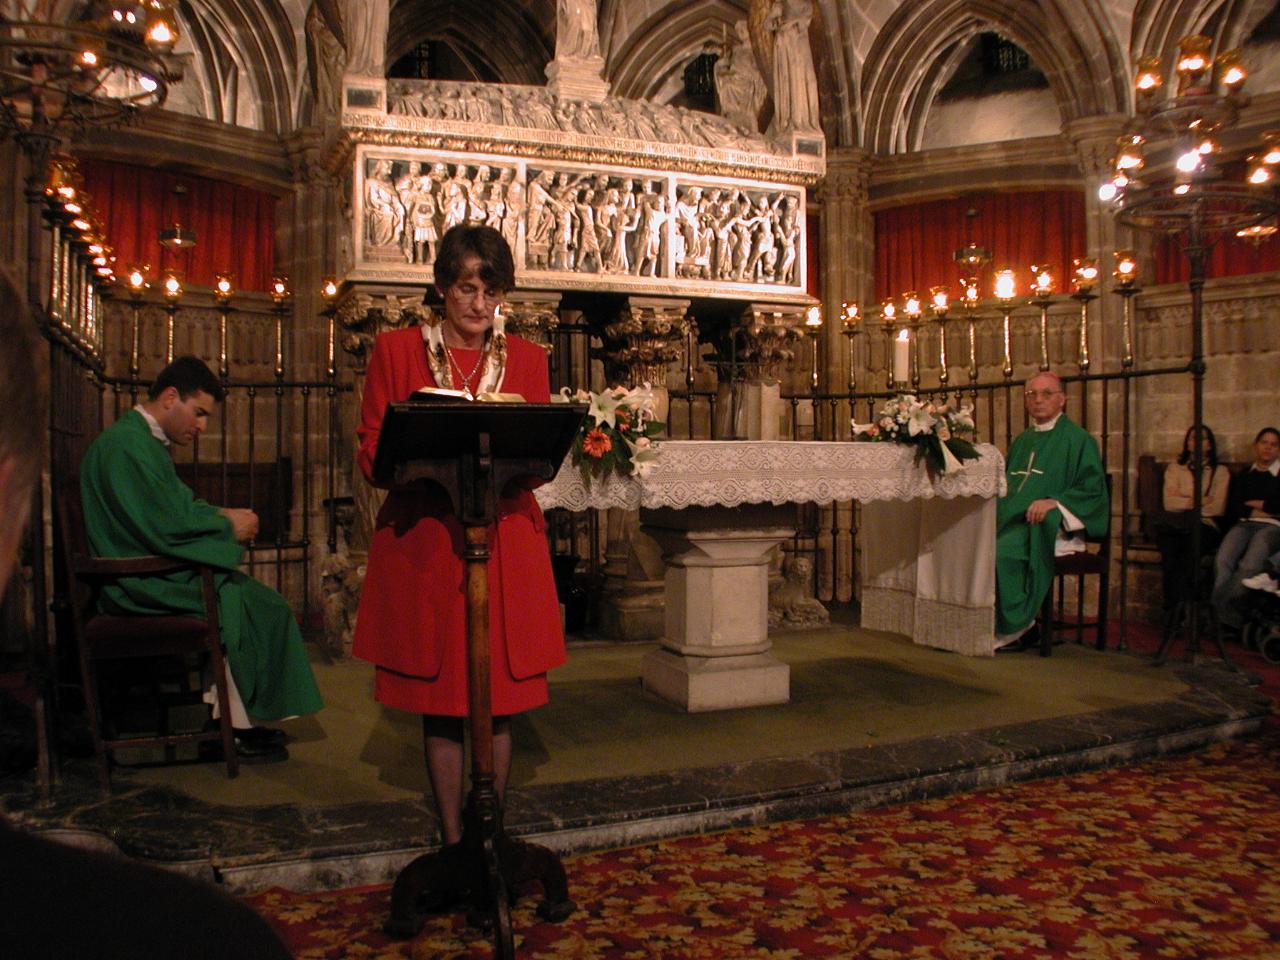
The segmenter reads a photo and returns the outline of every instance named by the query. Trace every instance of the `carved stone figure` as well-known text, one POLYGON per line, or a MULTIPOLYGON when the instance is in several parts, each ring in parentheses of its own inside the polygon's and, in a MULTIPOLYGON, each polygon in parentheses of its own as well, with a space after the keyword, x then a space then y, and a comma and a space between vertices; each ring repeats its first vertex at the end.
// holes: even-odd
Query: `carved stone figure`
POLYGON ((775 231, 778 246, 781 251, 775 274, 776 282, 790 284, 796 283, 797 254, 799 242, 800 227, 797 210, 798 202, 794 196, 785 196, 782 200, 782 204, 775 231))
POLYGON ((500 230, 510 247, 514 250, 518 248, 519 233, 525 210, 525 187, 515 177, 515 168, 504 168, 499 175, 499 186, 503 193, 502 197, 504 209, 500 230))
POLYGON ((770 627, 783 627, 800 628, 826 625, 830 623, 830 615, 822 603, 810 595, 810 583, 812 572, 812 562, 808 557, 791 554, 783 581, 770 589, 768 615, 770 627))
POLYGON ((774 111, 770 132, 774 136, 794 130, 811 131, 820 129, 816 77, 809 40, 809 26, 813 15, 812 0, 774 0, 764 22, 764 29, 773 34, 773 89, 774 111))
POLYGON ((320 573, 326 648, 334 655, 346 656, 350 653, 365 570, 365 566, 352 557, 348 547, 354 511, 353 507, 339 507, 338 512, 338 534, 335 552, 327 555, 321 564, 320 573))
POLYGON ((719 112, 732 123, 751 133, 758 133, 758 116, 767 92, 767 86, 754 61, 746 18, 734 24, 734 36, 725 38, 720 54, 713 68, 719 112))
POLYGON ((305 23, 306 49, 311 91, 318 119, 340 112, 342 97, 341 78, 345 55, 342 18, 338 0, 314 0, 308 11, 305 23))
POLYGON ((556 59, 585 59, 600 56, 597 26, 597 0, 557 0, 556 59))
POLYGON ((346 0, 344 7, 343 28, 347 42, 346 73, 360 76, 385 77, 384 61, 389 19, 390 0, 346 0))
POLYGON ((391 181, 392 161, 384 159, 374 160, 372 170, 365 182, 365 241, 372 246, 387 246, 395 244, 404 227, 404 211, 391 181))

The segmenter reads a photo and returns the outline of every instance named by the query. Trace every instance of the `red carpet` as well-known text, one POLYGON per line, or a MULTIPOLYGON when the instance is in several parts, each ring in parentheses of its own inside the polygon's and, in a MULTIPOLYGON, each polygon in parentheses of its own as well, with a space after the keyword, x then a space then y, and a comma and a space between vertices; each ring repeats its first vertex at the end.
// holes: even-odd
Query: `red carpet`
MULTIPOLYGON (((524 897, 512 918, 521 958, 876 958, 1279 958, 1280 945, 1280 727, 1272 723, 1260 738, 1122 768, 1038 781, 898 807, 671 841, 579 857, 565 863, 579 911, 561 926, 540 922, 524 897)), ((457 917, 434 917, 412 943, 391 941, 379 931, 388 906, 387 887, 304 895, 270 889, 248 901, 274 924, 298 958, 425 958, 490 957, 492 949, 457 917)), ((1264 689, 1280 695, 1280 669, 1233 648, 1237 661, 1265 677, 1264 689)), ((1136 647, 1150 642, 1150 636, 1130 636, 1136 647)))

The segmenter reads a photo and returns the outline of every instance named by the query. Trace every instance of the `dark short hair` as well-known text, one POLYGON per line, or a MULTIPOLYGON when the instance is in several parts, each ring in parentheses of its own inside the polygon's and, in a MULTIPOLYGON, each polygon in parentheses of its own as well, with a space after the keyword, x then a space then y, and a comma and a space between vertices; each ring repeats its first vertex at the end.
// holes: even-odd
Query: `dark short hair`
POLYGON ((511 249, 499 231, 489 226, 472 224, 458 224, 448 230, 441 239, 434 263, 434 278, 436 287, 442 292, 454 284, 461 274, 464 260, 469 256, 476 256, 480 262, 479 276, 486 285, 505 294, 515 288, 515 270, 511 249))
POLYGON ((1280 430, 1275 427, 1269 426, 1261 429, 1255 437, 1254 442, 1255 444, 1261 440, 1264 435, 1270 433, 1276 436, 1277 441, 1280 441, 1280 430))
POLYGON ((159 373, 149 388, 148 397, 153 400, 169 387, 175 387, 182 400, 201 390, 209 395, 220 404, 226 395, 223 385, 203 360, 190 354, 173 360, 159 373))
MULTIPOLYGON (((1206 442, 1202 447, 1205 451, 1205 461, 1211 467, 1216 467, 1218 463, 1216 447, 1216 439, 1211 429, 1206 425, 1202 425, 1201 429, 1206 442)), ((1195 426, 1189 427, 1184 435, 1183 449, 1177 459, 1177 463, 1185 465, 1190 462, 1192 455, 1192 439, 1195 426)))
MULTIPOLYGON (((11 459, 14 465, 11 488, 0 507, 8 518, 22 510, 43 465, 48 423, 47 373, 48 363, 36 332, 36 326, 25 300, 10 274, 0 267, 0 463, 11 459)), ((5 585, 0 582, 0 594, 5 585)))

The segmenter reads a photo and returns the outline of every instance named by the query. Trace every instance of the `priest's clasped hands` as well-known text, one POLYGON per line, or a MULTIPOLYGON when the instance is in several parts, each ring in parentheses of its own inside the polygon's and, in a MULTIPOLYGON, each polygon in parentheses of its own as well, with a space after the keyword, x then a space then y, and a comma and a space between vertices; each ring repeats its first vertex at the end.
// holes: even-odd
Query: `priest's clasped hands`
POLYGON ((255 512, 246 508, 221 508, 220 512, 231 522, 234 538, 237 542, 248 543, 257 535, 259 528, 259 518, 255 512))

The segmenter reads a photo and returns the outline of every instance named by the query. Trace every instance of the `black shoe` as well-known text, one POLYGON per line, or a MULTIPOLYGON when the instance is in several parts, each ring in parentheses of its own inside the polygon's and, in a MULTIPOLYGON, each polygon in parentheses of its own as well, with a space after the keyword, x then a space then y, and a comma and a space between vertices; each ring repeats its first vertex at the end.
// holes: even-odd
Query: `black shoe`
POLYGON ((283 730, 259 726, 254 726, 247 729, 234 728, 235 737, 248 743, 259 744, 270 744, 284 746, 287 741, 287 736, 283 730))
MULTIPOLYGON (((287 749, 282 743, 265 742, 241 738, 238 730, 235 739, 235 750, 240 763, 248 765, 281 762, 287 760, 289 756, 287 749)), ((225 758, 221 741, 204 741, 200 743, 199 754, 201 760, 222 762, 225 758)))

